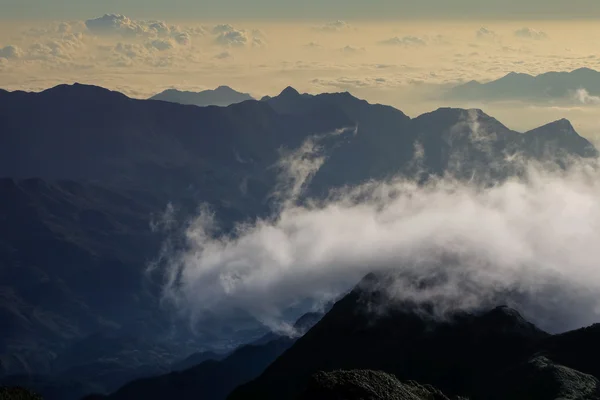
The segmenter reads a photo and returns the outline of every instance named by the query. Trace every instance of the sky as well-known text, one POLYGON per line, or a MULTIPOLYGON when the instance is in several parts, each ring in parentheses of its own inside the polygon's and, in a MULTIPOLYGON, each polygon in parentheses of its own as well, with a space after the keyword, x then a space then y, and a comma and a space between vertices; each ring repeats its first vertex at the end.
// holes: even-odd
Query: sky
POLYGON ((504 19, 560 19, 600 17, 600 4, 594 0, 525 0, 386 0, 252 0, 158 0, 1 0, 2 19, 61 18, 83 18, 90 15, 111 12, 127 13, 137 18, 184 18, 279 19, 283 18, 326 19, 332 18, 359 19, 404 19, 409 18, 432 19, 450 19, 481 18, 504 19))
POLYGON ((0 0, 0 89, 40 91, 62 83, 77 82, 98 85, 138 98, 147 98, 165 89, 202 90, 227 85, 257 97, 276 94, 289 85, 308 93, 347 91, 368 101, 393 105, 413 117, 443 106, 480 108, 513 129, 523 131, 560 118, 568 118, 580 133, 596 141, 600 127, 599 104, 580 104, 574 99, 570 104, 466 103, 439 99, 446 89, 470 80, 489 81, 514 71, 535 74, 551 71, 569 71, 583 66, 600 70, 600 52, 597 45, 600 34, 600 24, 594 19, 579 20, 577 13, 600 18, 600 3, 586 0, 560 1, 467 0, 379 1, 255 1, 127 0, 123 1, 53 0, 0 0))

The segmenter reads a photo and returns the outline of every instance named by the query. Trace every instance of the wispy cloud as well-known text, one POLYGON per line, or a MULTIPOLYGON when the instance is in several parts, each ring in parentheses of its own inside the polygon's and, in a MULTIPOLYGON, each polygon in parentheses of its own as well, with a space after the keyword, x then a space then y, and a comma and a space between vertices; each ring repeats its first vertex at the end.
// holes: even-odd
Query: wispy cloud
POLYGON ((423 39, 419 37, 413 36, 396 37, 398 36, 378 42, 381 44, 394 46, 413 47, 417 47, 426 46, 427 42, 423 39))
POLYGON ((545 32, 526 27, 522 27, 524 28, 519 29, 514 32, 514 35, 520 38, 539 40, 547 39, 549 37, 548 36, 545 32))
MULTIPOLYGON (((439 313, 497 305, 498 300, 516 306, 545 329, 562 330, 595 322, 600 316, 600 275, 597 268, 600 251, 595 245, 600 239, 600 168, 595 162, 578 164, 566 171, 526 164, 523 175, 491 187, 484 187, 447 177, 421 185, 410 179, 400 177, 335 191, 327 199, 298 203, 294 201, 324 160, 313 138, 284 158, 284 203, 273 216, 238 226, 230 236, 215 231, 218 216, 205 207, 188 226, 184 251, 171 253, 167 258, 165 295, 185 311, 197 316, 207 311, 225 313, 233 309, 243 309, 266 323, 274 323, 282 311, 306 299, 320 301, 337 296, 350 288, 368 272, 387 271, 394 275, 394 284, 387 288, 394 299, 434 303, 439 313)), ((473 133, 480 130, 475 112, 463 122, 473 133)), ((422 146, 417 153, 422 158, 428 155, 422 146)))

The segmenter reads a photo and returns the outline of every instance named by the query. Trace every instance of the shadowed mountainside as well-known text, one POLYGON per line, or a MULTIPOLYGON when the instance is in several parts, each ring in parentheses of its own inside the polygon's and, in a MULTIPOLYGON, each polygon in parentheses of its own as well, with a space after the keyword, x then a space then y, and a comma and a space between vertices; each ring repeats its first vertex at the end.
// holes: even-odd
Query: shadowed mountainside
POLYGON ((173 363, 199 351, 228 351, 243 343, 251 342, 265 336, 266 328, 246 314, 223 322, 213 315, 193 331, 160 304, 160 277, 145 274, 148 264, 156 258, 166 237, 185 227, 190 216, 196 214, 198 204, 208 203, 218 216, 225 232, 238 222, 270 214, 273 205, 271 195, 279 177, 276 166, 282 155, 299 148, 308 138, 318 141, 317 153, 326 157, 323 165, 307 188, 306 196, 324 196, 330 189, 403 174, 408 176, 451 173, 461 177, 480 176, 484 181, 508 176, 519 171, 506 163, 507 156, 518 152, 537 159, 570 156, 596 157, 596 149, 564 119, 526 133, 514 132, 480 110, 442 108, 412 119, 392 107, 370 104, 347 93, 303 95, 288 87, 279 96, 222 107, 198 107, 159 101, 136 100, 102 88, 77 84, 60 86, 38 93, 0 91, 0 192, 0 212, 0 375, 20 382, 31 376, 37 382, 76 376, 79 385, 99 387, 101 392, 110 392, 127 380, 169 371, 173 363), (173 212, 163 218, 169 203, 173 212))
POLYGON ((458 313, 449 315, 442 320, 427 313, 427 307, 416 310, 410 303, 396 303, 382 291, 379 278, 370 275, 350 293, 336 304, 322 320, 264 371, 258 379, 235 390, 228 398, 232 400, 252 398, 271 399, 293 399, 310 384, 312 375, 320 371, 365 369, 383 371, 403 381, 416 381, 422 384, 430 384, 441 390, 448 396, 465 396, 472 399, 550 399, 569 398, 594 399, 597 394, 597 363, 591 362, 597 354, 590 344, 591 337, 600 338, 598 334, 590 334, 589 328, 554 336, 547 334, 528 322, 516 311, 504 306, 476 314, 458 313), (586 331, 589 336, 585 342, 579 339, 586 331))

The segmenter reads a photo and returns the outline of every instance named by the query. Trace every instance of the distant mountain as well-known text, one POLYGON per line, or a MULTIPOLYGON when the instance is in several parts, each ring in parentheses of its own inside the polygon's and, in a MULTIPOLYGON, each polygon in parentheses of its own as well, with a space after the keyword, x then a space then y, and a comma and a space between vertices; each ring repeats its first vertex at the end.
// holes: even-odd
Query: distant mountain
MULTIPOLYGON (((476 314, 457 313, 444 319, 430 317, 422 307, 417 313, 410 303, 394 303, 383 290, 386 282, 376 275, 370 275, 349 294, 337 303, 329 313, 303 337, 266 369, 259 378, 238 388, 229 396, 230 400, 255 398, 266 399, 292 399, 315 385, 313 376, 320 371, 366 369, 386 372, 403 381, 413 381, 430 384, 443 391, 446 396, 465 396, 471 399, 559 399, 563 398, 598 399, 598 373, 597 352, 591 341, 600 339, 599 329, 585 329, 554 336, 547 334, 528 322, 516 311, 504 306, 476 314), (387 312, 374 315, 372 311, 384 306, 387 312), (582 335, 588 337, 582 341, 576 340, 582 335)), ((334 394, 353 386, 353 391, 362 390, 361 378, 353 385, 344 374, 324 376, 325 383, 317 386, 316 394, 323 393, 324 386, 334 394)), ((378 386, 388 385, 399 387, 380 376, 375 378, 378 386)))
POLYGON ((160 376, 134 381, 128 384, 109 396, 95 396, 88 399, 124 400, 135 399, 158 400, 173 398, 180 400, 192 400, 200 397, 206 400, 217 400, 224 399, 236 386, 249 381, 258 376, 261 372, 293 343, 292 339, 281 337, 262 345, 251 345, 243 346, 221 361, 209 360, 189 369, 160 376))
POLYGON ((216 353, 212 351, 203 352, 195 353, 175 363, 171 367, 171 371, 183 371, 210 360, 219 361, 226 357, 228 355, 224 354, 216 353))
POLYGON ((539 101, 562 100, 583 103, 597 101, 589 96, 600 96, 600 72, 587 68, 580 68, 569 72, 549 72, 534 76, 528 74, 512 72, 497 80, 485 83, 471 81, 451 89, 443 96, 448 99, 469 100, 473 101, 480 100, 494 101, 499 100, 516 100, 539 101))
POLYGON ((170 373, 139 380, 126 385, 109 396, 101 397, 110 400, 128 399, 132 398, 159 399, 175 396, 179 399, 194 399, 200 392, 205 400, 223 400, 234 388, 255 378, 273 361, 295 342, 295 338, 303 335, 322 318, 323 314, 319 312, 311 312, 303 315, 294 323, 293 327, 295 336, 292 338, 271 332, 267 334, 260 339, 237 349, 228 355, 219 355, 212 353, 197 353, 189 357, 170 373))
POLYGON ((229 352, 239 346, 265 337, 269 330, 245 312, 224 319, 217 315, 205 315, 193 329, 160 303, 160 277, 145 274, 148 263, 156 258, 167 235, 174 237, 196 211, 199 203, 209 203, 214 210, 225 233, 237 222, 272 213, 271 194, 278 181, 277 165, 283 150, 296 150, 308 139, 318 140, 325 162, 307 188, 305 196, 325 196, 330 189, 403 174, 421 179, 446 173, 484 180, 502 179, 519 171, 506 162, 507 155, 519 153, 535 159, 597 156, 597 150, 564 119, 526 133, 514 132, 480 110, 442 108, 412 119, 393 107, 367 103, 346 93, 307 95, 288 87, 279 95, 259 101, 246 101, 226 107, 194 107, 160 101, 138 100, 99 87, 66 84, 38 93, 0 91, 0 301, 0 375, 22 382, 28 375, 43 386, 68 376, 77 380, 68 387, 85 388, 93 386, 106 394, 125 380, 166 373, 175 362, 199 351, 229 352), (171 231, 156 229, 168 204, 172 204, 174 224, 171 231))
POLYGON ((174 89, 168 89, 151 97, 150 100, 158 100, 188 105, 205 106, 227 106, 249 100, 254 100, 253 97, 246 93, 238 92, 227 86, 220 86, 213 90, 205 90, 200 92, 182 91, 174 89))

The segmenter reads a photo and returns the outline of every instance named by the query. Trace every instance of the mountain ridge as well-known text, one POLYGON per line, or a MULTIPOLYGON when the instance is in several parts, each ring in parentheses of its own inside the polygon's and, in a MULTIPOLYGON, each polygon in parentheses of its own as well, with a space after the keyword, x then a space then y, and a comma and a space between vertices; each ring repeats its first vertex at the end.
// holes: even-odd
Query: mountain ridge
POLYGON ((149 98, 151 100, 167 101, 182 104, 201 106, 227 106, 249 100, 255 100, 249 94, 236 91, 228 86, 222 85, 214 89, 205 90, 198 92, 179 90, 174 88, 165 90, 149 98))
POLYGON ((600 86, 599 82, 600 72, 590 68, 583 67, 570 71, 551 71, 536 75, 512 72, 498 79, 487 82, 472 81, 453 87, 443 94, 442 98, 460 100, 482 101, 487 100, 491 101, 512 100, 539 101, 543 102, 552 101, 565 101, 585 104, 587 100, 577 95, 578 91, 584 90, 588 96, 600 96, 600 86))

